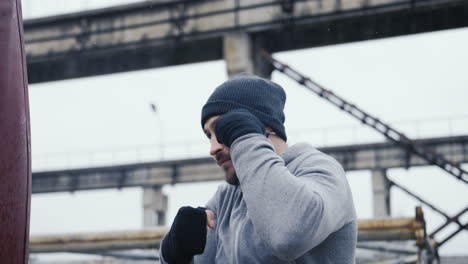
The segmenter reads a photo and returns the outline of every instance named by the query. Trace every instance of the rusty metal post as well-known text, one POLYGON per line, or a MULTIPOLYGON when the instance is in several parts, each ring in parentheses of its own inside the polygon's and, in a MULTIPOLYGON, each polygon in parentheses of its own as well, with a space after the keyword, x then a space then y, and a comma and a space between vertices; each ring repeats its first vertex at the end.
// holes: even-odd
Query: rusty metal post
POLYGON ((1 264, 25 264, 28 260, 29 219, 30 211, 31 183, 30 140, 29 114, 26 65, 23 38, 23 26, 20 0, 1 0, 0 5, 0 134, 0 260, 1 264))

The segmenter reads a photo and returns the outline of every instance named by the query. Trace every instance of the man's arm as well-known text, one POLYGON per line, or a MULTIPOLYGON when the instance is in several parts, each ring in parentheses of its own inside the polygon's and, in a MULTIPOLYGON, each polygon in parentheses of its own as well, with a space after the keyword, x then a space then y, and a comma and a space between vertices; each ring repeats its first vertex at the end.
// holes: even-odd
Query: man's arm
POLYGON ((216 221, 219 210, 218 208, 219 198, 222 192, 222 186, 219 186, 216 192, 213 196, 207 203, 205 207, 213 213, 212 218, 211 228, 207 228, 207 236, 205 249, 203 254, 197 255, 194 256, 193 261, 194 264, 215 264, 216 248, 217 243, 216 238, 216 221))
POLYGON ((231 155, 252 222, 259 235, 272 250, 273 254, 283 259, 292 260, 299 257, 322 242, 329 235, 356 218, 350 190, 342 168, 334 159, 314 149, 309 153, 300 156, 300 160, 293 160, 301 163, 297 165, 296 175, 292 174, 285 165, 283 159, 275 153, 271 142, 263 135, 252 133, 237 138, 231 145, 231 155))
POLYGON ((210 199, 205 208, 198 208, 184 207, 180 208, 178 213, 175 218, 170 230, 166 235, 161 242, 160 255, 160 264, 167 264, 214 263, 215 247, 214 234, 216 205, 217 203, 217 193, 210 199))
POLYGON ((165 261, 170 264, 186 264, 190 263, 194 255, 203 253, 206 244, 207 222, 207 215, 204 208, 194 208, 187 206, 180 208, 169 231, 164 238, 161 244, 160 254, 165 261))

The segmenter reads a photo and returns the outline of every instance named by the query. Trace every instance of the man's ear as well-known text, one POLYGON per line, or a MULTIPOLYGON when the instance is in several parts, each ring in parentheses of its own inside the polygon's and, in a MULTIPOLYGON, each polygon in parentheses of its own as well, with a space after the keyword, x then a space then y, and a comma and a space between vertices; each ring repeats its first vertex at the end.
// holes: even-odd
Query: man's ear
POLYGON ((265 135, 266 137, 271 139, 271 137, 276 136, 276 134, 270 127, 266 127, 265 130, 265 135))

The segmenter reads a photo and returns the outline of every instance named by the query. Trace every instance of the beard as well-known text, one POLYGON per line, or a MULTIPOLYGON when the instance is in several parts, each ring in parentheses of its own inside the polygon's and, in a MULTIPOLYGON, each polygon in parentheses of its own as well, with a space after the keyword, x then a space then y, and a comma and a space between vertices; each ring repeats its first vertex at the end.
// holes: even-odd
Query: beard
POLYGON ((229 167, 231 168, 226 168, 226 170, 223 166, 223 170, 225 171, 225 181, 230 184, 233 185, 239 185, 239 180, 237 176, 236 172, 233 166, 229 167))
POLYGON ((239 185, 239 181, 234 167, 229 152, 217 152, 215 158, 216 159, 218 166, 219 166, 224 170, 225 174, 225 180, 228 184, 235 185, 239 185))

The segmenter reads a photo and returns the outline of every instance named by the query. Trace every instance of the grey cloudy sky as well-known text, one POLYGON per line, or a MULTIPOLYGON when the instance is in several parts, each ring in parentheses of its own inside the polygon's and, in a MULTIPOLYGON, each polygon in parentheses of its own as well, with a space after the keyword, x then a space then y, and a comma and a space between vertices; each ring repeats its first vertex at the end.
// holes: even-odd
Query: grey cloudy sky
MULTIPOLYGON (((213 89, 226 78, 224 61, 212 62, 79 79, 30 85, 33 164, 34 170, 63 166, 93 165, 161 156, 158 146, 162 137, 165 145, 164 158, 208 155, 208 144, 200 128, 200 109, 213 89), (158 108, 157 115, 150 111, 149 102, 154 102, 158 108), (88 157, 90 152, 95 153, 93 158, 88 157)), ((296 68, 321 84, 380 118, 389 122, 413 137, 423 137, 468 134, 468 51, 468 28, 433 33, 339 45, 275 54, 277 58, 296 68)), ((136 187, 119 191, 113 190, 34 195, 32 199, 31 234, 138 229, 142 223, 141 190, 136 187)), ((306 140, 317 146, 380 141, 384 139, 372 131, 361 127, 359 123, 279 73, 274 73, 272 79, 284 87, 288 96, 286 108, 286 126, 291 142, 306 140)), ((438 169, 429 168, 391 169, 388 176, 453 214, 468 205, 467 187, 438 169)), ((214 192, 218 182, 167 186, 163 189, 169 196, 169 224, 181 205, 203 205, 214 192)), ((359 217, 372 217, 371 207, 370 171, 348 173, 359 217)), ((414 207, 419 204, 396 190, 392 190, 392 208, 394 216, 414 216, 414 207)), ((442 254, 465 254, 468 236, 465 232, 442 248, 442 254)), ((429 231, 444 221, 440 217, 424 207, 429 231)), ((26 15, 35 13, 25 6, 24 11, 26 15)))

